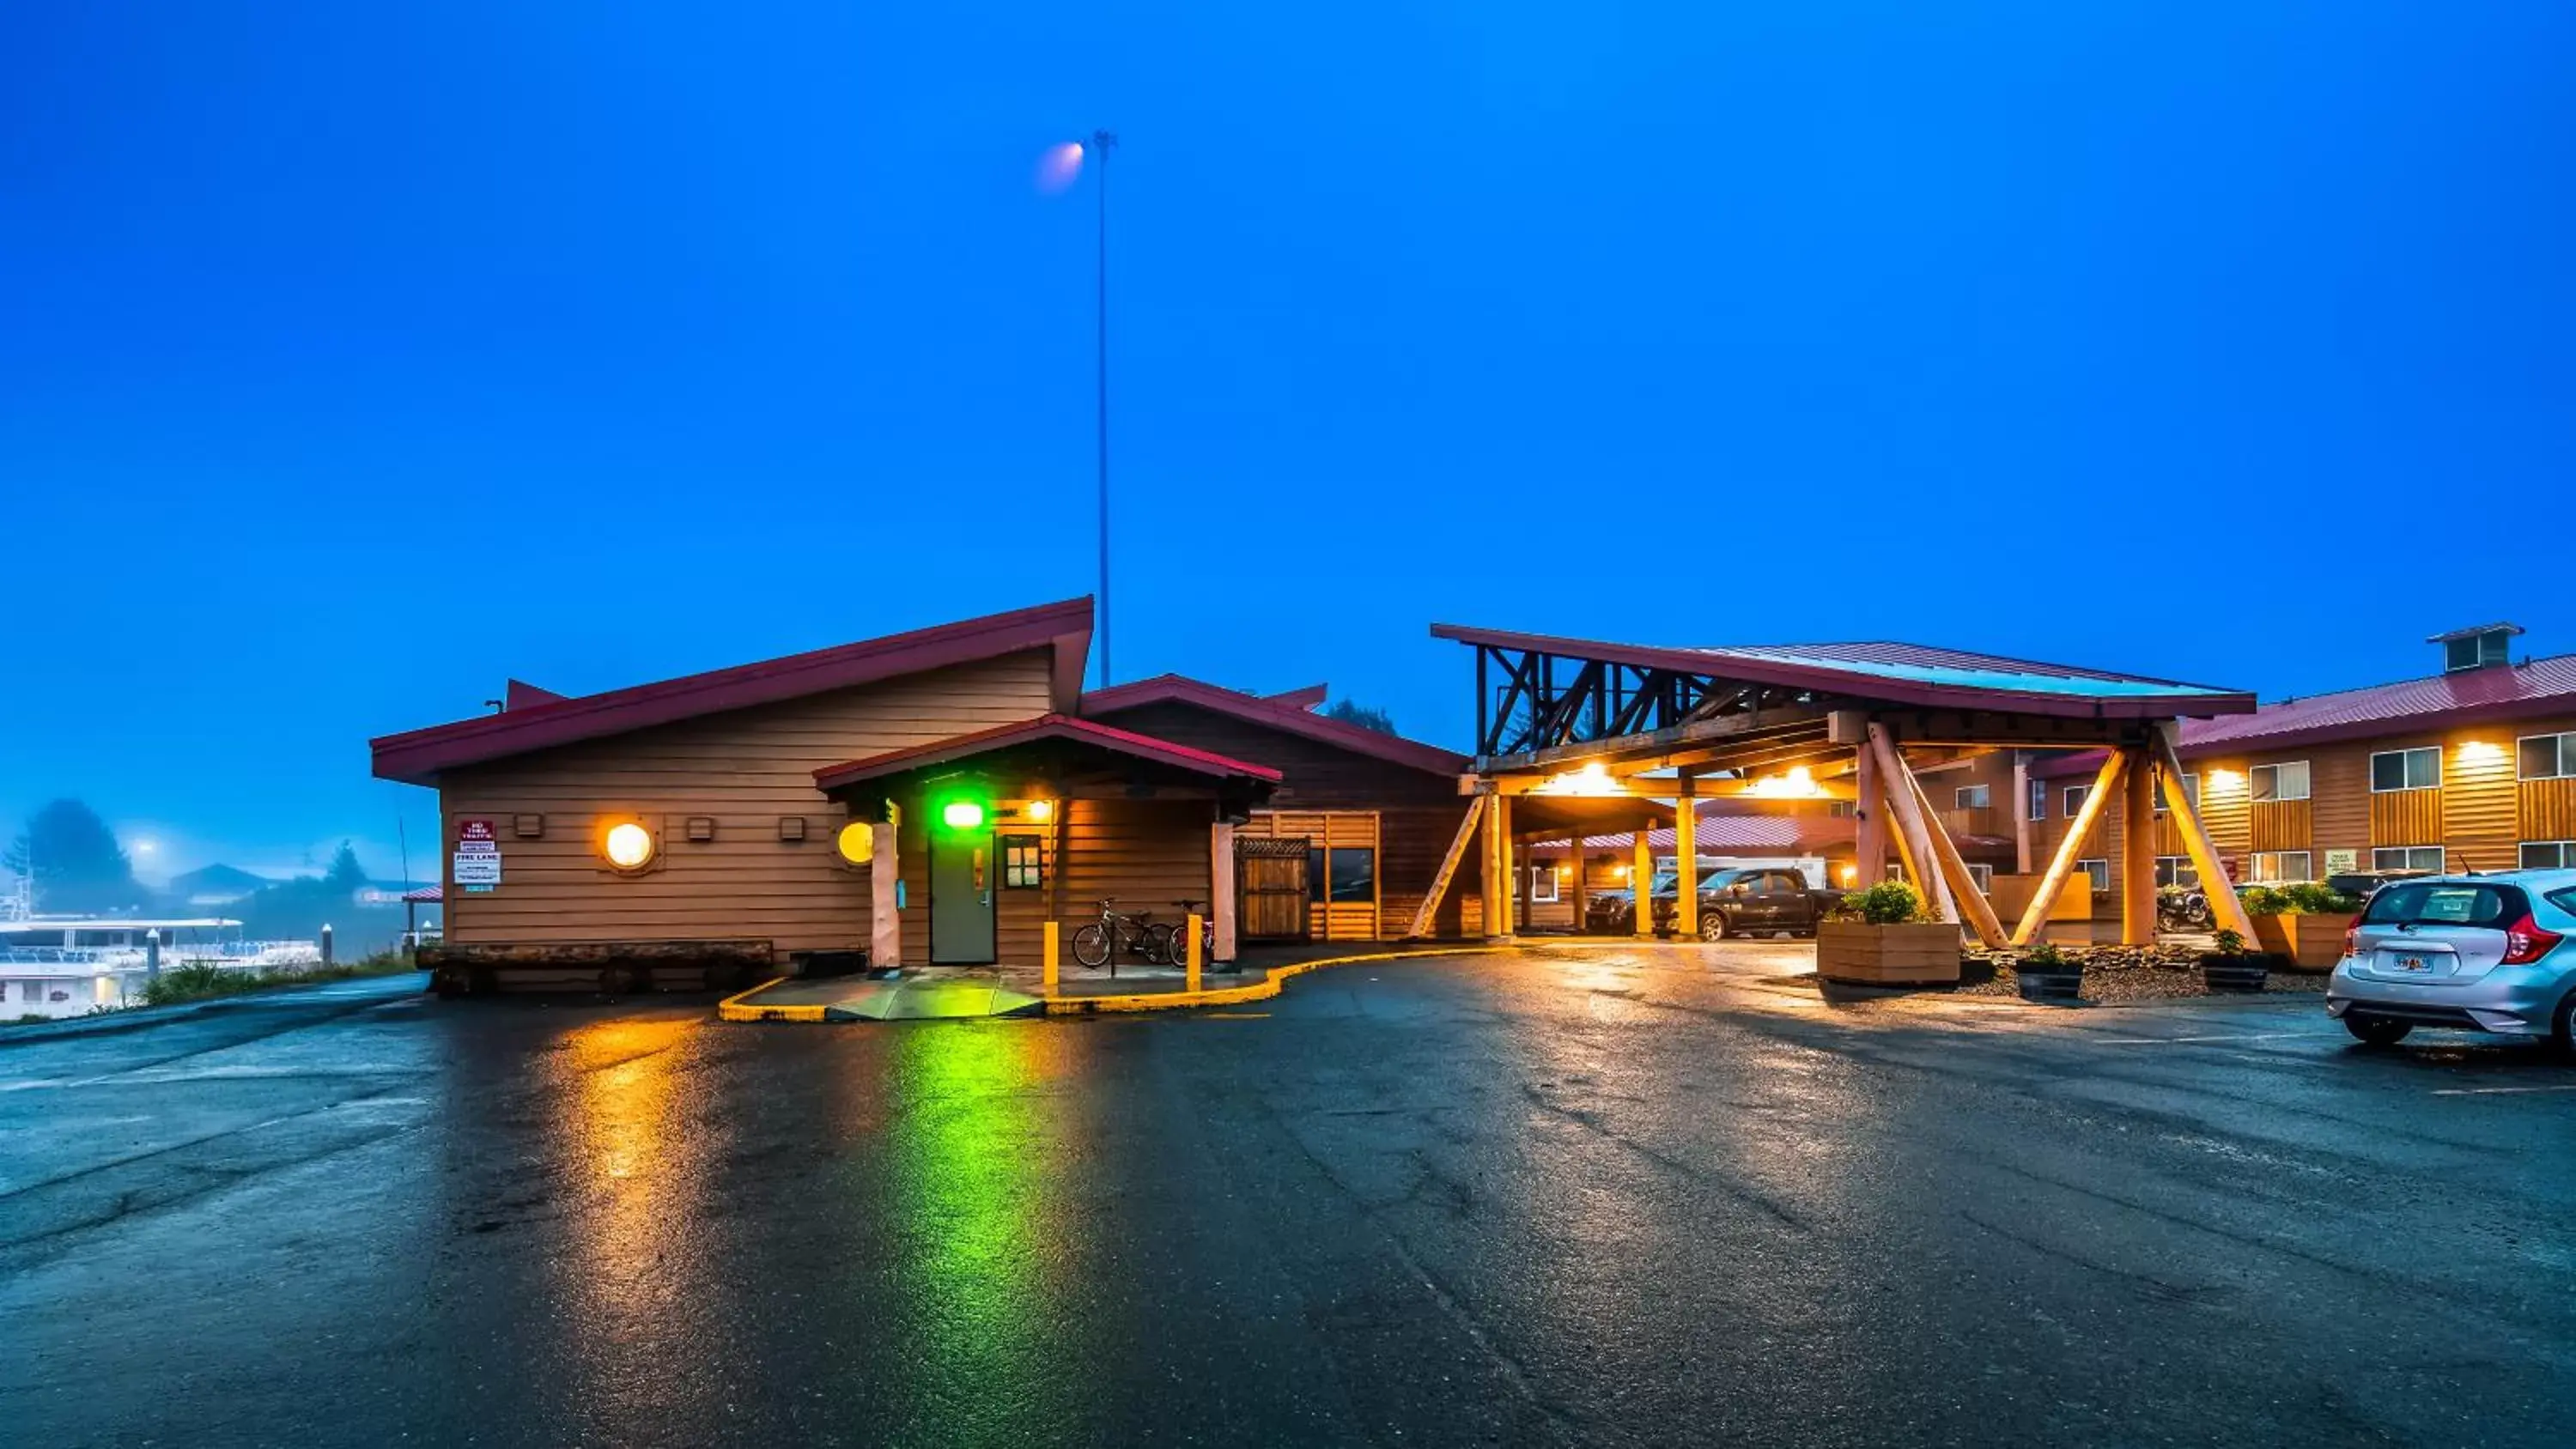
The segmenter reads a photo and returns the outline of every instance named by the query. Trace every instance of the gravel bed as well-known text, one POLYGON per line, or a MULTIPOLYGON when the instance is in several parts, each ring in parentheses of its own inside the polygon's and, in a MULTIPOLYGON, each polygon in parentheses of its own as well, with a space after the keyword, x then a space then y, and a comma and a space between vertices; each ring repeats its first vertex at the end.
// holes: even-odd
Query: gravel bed
MULTIPOLYGON (((2112 1002, 2199 997, 2231 997, 2251 993, 2211 992, 2204 987, 2197 965, 2199 950, 2166 945, 2147 948, 2104 946, 2066 949, 2066 955, 2084 960, 2082 1000, 2112 1002)), ((2019 987, 2011 962, 2015 953, 1970 951, 1963 958, 1962 981, 1955 995, 2019 997, 2019 987)), ((2317 994, 2325 990, 2327 974, 2276 969, 2269 974, 2264 994, 2317 994)))

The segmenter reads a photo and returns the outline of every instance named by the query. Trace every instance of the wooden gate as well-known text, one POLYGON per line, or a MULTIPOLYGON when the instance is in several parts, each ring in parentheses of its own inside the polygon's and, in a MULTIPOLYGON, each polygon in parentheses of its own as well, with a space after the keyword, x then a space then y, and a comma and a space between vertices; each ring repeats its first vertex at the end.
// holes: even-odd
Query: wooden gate
POLYGON ((1239 938, 1249 941, 1308 940, 1309 841, 1302 837, 1283 838, 1238 836, 1236 843, 1238 886, 1239 938))

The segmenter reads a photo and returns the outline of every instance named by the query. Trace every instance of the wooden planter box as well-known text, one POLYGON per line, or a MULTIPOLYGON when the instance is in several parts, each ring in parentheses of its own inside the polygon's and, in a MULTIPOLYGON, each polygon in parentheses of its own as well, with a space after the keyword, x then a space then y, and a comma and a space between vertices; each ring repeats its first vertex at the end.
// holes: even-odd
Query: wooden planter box
POLYGON ((1958 926, 1939 922, 1880 925, 1850 921, 1826 921, 1819 927, 1817 939, 1817 972, 1822 979, 1868 985, 1957 983, 1960 979, 1962 946, 1958 926))
POLYGON ((2287 914, 2252 917, 2256 947, 2286 957, 2297 970, 2321 972, 2331 970, 2342 955, 2346 932, 2358 917, 2354 914, 2287 914))

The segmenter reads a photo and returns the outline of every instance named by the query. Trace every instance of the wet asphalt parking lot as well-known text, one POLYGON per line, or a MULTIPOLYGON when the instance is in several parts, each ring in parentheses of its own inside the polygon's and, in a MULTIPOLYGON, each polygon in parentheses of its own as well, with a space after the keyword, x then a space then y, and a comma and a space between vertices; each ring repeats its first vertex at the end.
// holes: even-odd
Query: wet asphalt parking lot
POLYGON ((1259 1008, 1133 1019, 828 1026, 723 1025, 705 1002, 436 1002, 381 983, 235 1005, 139 1031, 0 1047, 0 1441, 29 1445, 1390 1444, 2568 1444, 2576 1428, 2576 1073, 2529 1047, 2425 1033, 2392 1052, 2359 1049, 2306 998, 2073 1011, 1918 997, 1831 1005, 1794 980, 1805 950, 1750 944, 1466 957, 1348 967, 1305 977, 1259 1008))

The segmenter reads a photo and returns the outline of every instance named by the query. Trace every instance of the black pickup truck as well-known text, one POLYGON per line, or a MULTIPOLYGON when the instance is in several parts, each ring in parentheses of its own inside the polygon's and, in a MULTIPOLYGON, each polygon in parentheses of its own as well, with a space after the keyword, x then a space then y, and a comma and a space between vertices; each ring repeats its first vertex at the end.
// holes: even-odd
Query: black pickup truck
MULTIPOLYGON (((1843 895, 1839 891, 1811 888, 1799 870, 1786 867, 1752 867, 1711 870, 1700 880, 1698 934, 1705 940, 1780 932, 1812 937, 1818 924, 1843 895)), ((1621 890, 1600 893, 1588 901, 1584 930, 1599 934, 1626 934, 1634 932, 1633 892, 1621 890)), ((1658 872, 1649 888, 1655 932, 1668 935, 1672 929, 1677 903, 1677 879, 1672 872, 1658 872)))

